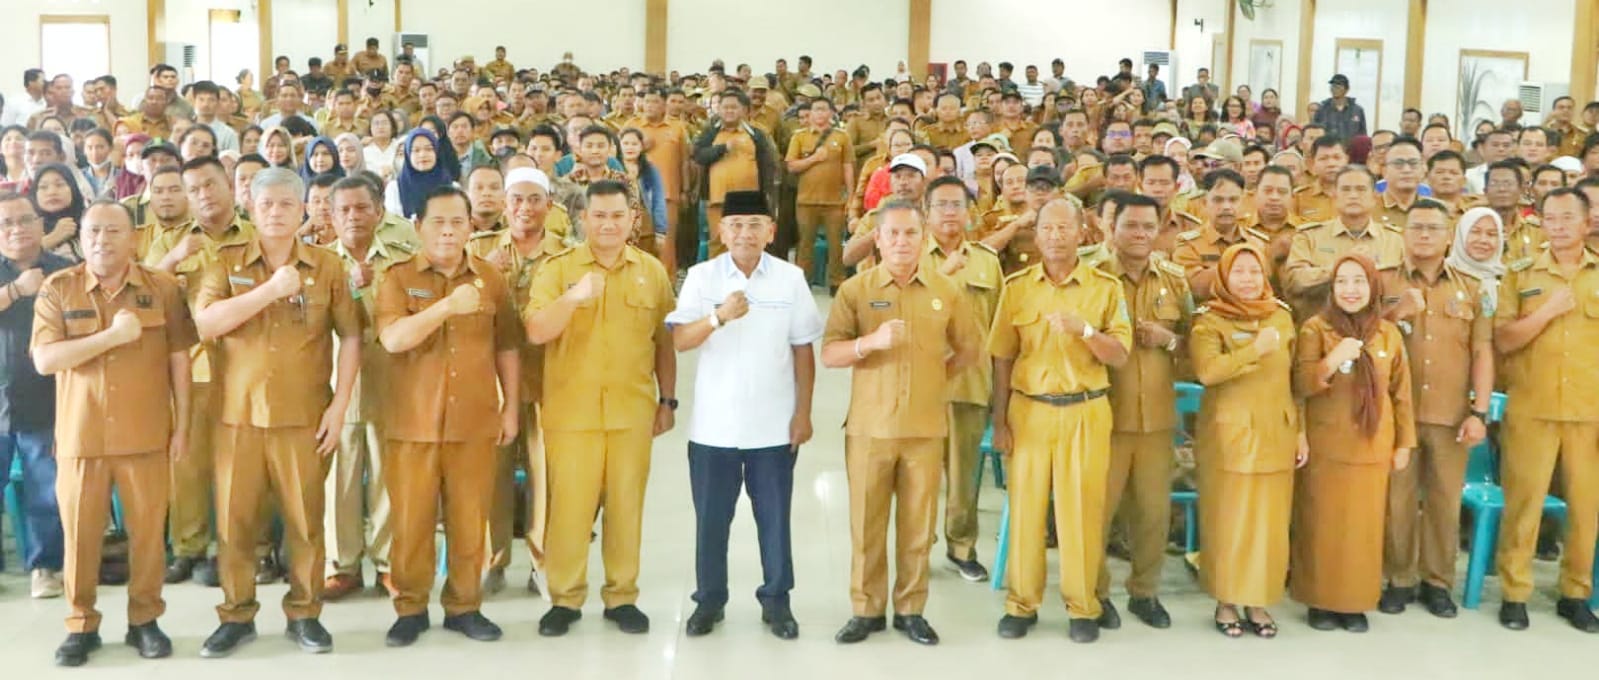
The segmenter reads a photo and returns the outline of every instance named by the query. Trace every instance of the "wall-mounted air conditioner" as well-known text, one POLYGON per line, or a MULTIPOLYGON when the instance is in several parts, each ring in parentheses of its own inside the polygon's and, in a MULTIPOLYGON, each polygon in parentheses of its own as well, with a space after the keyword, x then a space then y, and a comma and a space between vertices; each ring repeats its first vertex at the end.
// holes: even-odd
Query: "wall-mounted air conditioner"
POLYGON ((1554 83, 1531 81, 1522 81, 1518 87, 1518 98, 1522 105, 1523 115, 1520 122, 1524 126, 1542 125, 1547 114, 1552 108, 1555 100, 1570 93, 1570 83, 1554 83))
POLYGON ((195 70, 197 66, 197 50, 196 45, 190 43, 169 42, 165 44, 165 62, 178 70, 180 86, 196 82, 195 70))

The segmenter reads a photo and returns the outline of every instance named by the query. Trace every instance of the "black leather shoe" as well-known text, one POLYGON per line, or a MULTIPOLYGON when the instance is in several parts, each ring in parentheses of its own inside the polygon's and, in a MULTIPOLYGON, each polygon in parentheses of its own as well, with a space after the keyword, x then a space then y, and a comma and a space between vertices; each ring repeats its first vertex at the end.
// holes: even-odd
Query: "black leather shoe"
POLYGON ((1091 643, 1098 640, 1101 627, 1096 620, 1074 618, 1069 621, 1069 637, 1073 642, 1084 643, 1091 643))
POLYGON ((799 627, 788 605, 780 604, 763 608, 762 621, 767 625, 770 632, 779 639, 790 640, 796 639, 799 634, 799 627))
POLYGON ((155 621, 151 621, 144 624, 130 627, 125 637, 125 644, 136 649, 140 657, 147 659, 165 658, 172 655, 172 644, 170 638, 160 629, 155 621))
POLYGON ((90 653, 97 650, 101 647, 101 638, 97 632, 69 634, 67 638, 58 648, 55 653, 55 665, 66 667, 76 667, 84 665, 88 660, 90 653))
POLYGON ((1109 598, 1104 598, 1100 600, 1102 612, 1100 616, 1095 620, 1097 627, 1104 630, 1116 630, 1120 628, 1121 624, 1121 619, 1119 613, 1109 598))
POLYGON ((193 571, 193 576, 194 580, 204 586, 213 588, 220 587, 220 572, 217 566, 216 559, 213 557, 202 560, 195 565, 193 571))
POLYGON ((1599 632, 1599 620, 1588 607, 1585 600, 1573 598, 1562 598, 1557 601, 1557 613, 1561 618, 1565 619, 1575 628, 1587 633, 1594 633, 1599 632))
POLYGON ((298 644, 303 651, 314 654, 330 653, 333 649, 333 641, 328 631, 314 618, 304 618, 289 621, 286 627, 285 636, 298 644))
POLYGON ((838 632, 835 636, 835 641, 844 644, 858 643, 865 640, 870 634, 886 630, 887 624, 886 617, 861 617, 857 616, 850 619, 838 632))
POLYGON ((1134 597, 1129 599, 1127 606, 1129 611, 1147 625, 1159 629, 1166 629, 1171 627, 1171 619, 1169 614, 1157 598, 1153 597, 1145 598, 1134 597))
POLYGON ((197 565, 203 562, 202 558, 178 556, 167 566, 164 576, 164 584, 175 584, 187 581, 192 578, 197 565))
POLYGON ((1308 623, 1311 628, 1321 631, 1330 631, 1338 629, 1341 625, 1339 617, 1336 613, 1325 610, 1314 608, 1310 608, 1308 612, 1308 623))
POLYGON ((579 620, 582 615, 580 610, 558 606, 554 606, 540 619, 538 631, 541 636, 550 637, 563 636, 568 632, 572 624, 579 620))
POLYGON ((1498 618, 1501 625, 1509 630, 1525 630, 1530 626, 1525 603, 1517 602, 1503 602, 1499 611, 1498 618))
POLYGON ((246 623, 223 623, 218 628, 203 644, 201 650, 201 656, 205 658, 222 658, 230 655, 241 645, 254 641, 257 637, 256 628, 253 622, 246 623))
POLYGON ((1339 623, 1343 630, 1354 633, 1363 633, 1369 631, 1369 622, 1365 614, 1361 613, 1354 614, 1338 614, 1339 623))
POLYGON ((939 638, 936 632, 922 615, 907 615, 903 616, 896 614, 893 620, 894 629, 904 633, 907 638, 916 643, 930 646, 938 644, 939 638))
POLYGON ((1023 617, 1006 614, 1000 620, 997 629, 999 637, 1006 639, 1018 639, 1026 636, 1031 628, 1037 623, 1038 619, 1036 615, 1029 617, 1023 617))
POLYGON ((649 632, 649 618, 634 605, 629 604, 604 610, 603 617, 618 624, 621 631, 630 634, 641 634, 649 632))
POLYGON ((952 567, 963 580, 970 582, 984 582, 989 580, 989 571, 975 559, 965 560, 956 558, 952 555, 946 555, 952 567))
POLYGON ((286 574, 273 556, 269 555, 259 559, 255 576, 255 580, 258 585, 272 584, 282 582, 285 578, 286 574))
POLYGON ((444 629, 460 633, 472 640, 486 642, 499 640, 503 634, 501 628, 488 619, 477 610, 456 615, 445 617, 442 624, 444 629))
POLYGON ((1412 587, 1401 587, 1391 586, 1383 590, 1377 609, 1384 614, 1400 614, 1406 610, 1407 604, 1416 600, 1416 589, 1412 587))
POLYGON ((699 637, 709 634, 717 623, 721 622, 724 618, 724 609, 720 607, 714 607, 701 604, 696 607, 686 622, 685 631, 689 637, 699 637))
POLYGON ((1430 614, 1442 618, 1453 618, 1457 616, 1458 611, 1448 589, 1423 582, 1419 588, 1419 600, 1430 614))
POLYGON ((418 614, 399 617, 387 632, 385 639, 385 644, 390 647, 405 647, 415 643, 421 634, 430 628, 430 621, 427 612, 418 614))

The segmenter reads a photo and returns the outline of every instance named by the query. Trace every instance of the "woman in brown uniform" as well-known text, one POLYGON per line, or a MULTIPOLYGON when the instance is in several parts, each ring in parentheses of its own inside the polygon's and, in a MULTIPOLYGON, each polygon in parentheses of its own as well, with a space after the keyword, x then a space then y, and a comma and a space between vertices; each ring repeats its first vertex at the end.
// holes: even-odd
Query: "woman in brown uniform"
POLYGON ((1364 256, 1349 254, 1334 263, 1331 299, 1321 313, 1306 322, 1300 332, 1294 380, 1296 390, 1305 400, 1310 458, 1299 479, 1293 514, 1295 536, 1291 552, 1292 596, 1309 607, 1309 625, 1319 630, 1343 629, 1359 633, 1369 628, 1364 612, 1376 607, 1381 591, 1384 526, 1389 469, 1405 469, 1416 441, 1409 367, 1400 330, 1379 315, 1380 285, 1374 265, 1364 256))
POLYGON ((1275 637, 1278 628, 1266 608, 1282 598, 1288 565, 1290 508, 1292 503, 1294 467, 1304 464, 1308 449, 1291 386, 1295 341, 1293 321, 1287 305, 1274 297, 1263 265, 1267 257, 1255 246, 1238 243, 1222 253, 1213 300, 1196 315, 1189 345, 1194 369, 1206 392, 1198 422, 1196 461, 1198 469, 1200 526, 1205 528, 1205 546, 1200 555, 1200 582, 1205 591, 1217 599, 1215 622, 1218 630, 1229 637, 1241 637, 1246 627, 1262 638, 1275 637))

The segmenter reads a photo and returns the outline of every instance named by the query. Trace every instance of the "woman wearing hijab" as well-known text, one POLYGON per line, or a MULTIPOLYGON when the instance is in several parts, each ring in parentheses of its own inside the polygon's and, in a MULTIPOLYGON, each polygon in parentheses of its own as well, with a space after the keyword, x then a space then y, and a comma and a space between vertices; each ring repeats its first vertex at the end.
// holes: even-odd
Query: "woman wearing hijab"
POLYGON ((1295 391, 1304 398, 1310 459, 1301 473, 1293 515, 1294 537, 1290 562, 1292 596, 1309 607, 1309 623, 1314 629, 1364 632, 1369 626, 1364 612, 1377 607, 1382 586, 1385 517, 1390 469, 1405 469, 1417 440, 1408 362, 1400 329, 1380 316, 1381 287, 1375 266, 1367 257, 1350 253, 1334 264, 1331 296, 1323 310, 1300 329, 1294 377, 1295 391))
POLYGON ((74 172, 65 164, 49 164, 38 171, 28 193, 42 220, 45 232, 43 246, 45 250, 76 262, 83 259, 77 236, 86 203, 74 172))
POLYGON ((1194 192, 1196 184, 1189 167, 1189 154, 1193 143, 1189 139, 1182 137, 1174 137, 1167 140, 1163 147, 1162 154, 1177 161, 1180 171, 1177 181, 1176 195, 1185 195, 1194 192))
POLYGON ((445 156, 449 154, 449 147, 426 128, 418 127, 407 135, 404 145, 404 162, 396 180, 390 182, 386 188, 385 207, 411 220, 420 210, 428 193, 437 187, 455 184, 457 178, 450 174, 445 156))
POLYGON ((293 137, 286 128, 275 126, 264 131, 259 144, 260 153, 270 166, 295 170, 299 170, 294 152, 295 148, 293 137))
POLYGON ((366 170, 365 158, 360 137, 352 133, 344 133, 337 136, 334 140, 337 151, 337 163, 344 176, 354 176, 366 170))
POLYGON ((303 163, 299 169, 299 173, 304 181, 308 183, 314 178, 323 174, 332 174, 341 178, 345 176, 344 170, 340 167, 338 149, 336 143, 331 139, 325 136, 317 136, 307 144, 303 163))
POLYGON ((1289 524, 1294 485, 1294 469, 1305 463, 1308 445, 1291 385, 1296 339, 1292 317, 1286 304, 1275 298, 1268 279, 1265 252, 1253 245, 1239 243, 1222 252, 1212 301, 1196 316, 1189 344, 1193 368, 1206 391, 1198 421, 1195 456, 1198 472, 1200 526, 1205 527, 1205 545, 1200 554, 1199 575, 1202 588, 1218 601, 1213 619, 1219 632, 1235 639, 1249 629, 1262 638, 1274 638, 1278 629, 1267 608, 1282 599, 1289 560, 1289 524))
MULTIPOLYGON (((447 125, 442 119, 435 115, 428 115, 421 120, 418 127, 429 129, 433 134, 438 144, 437 153, 441 162, 450 175, 457 180, 465 176, 462 171, 459 149, 448 140, 447 133, 447 125)), ((403 154, 397 166, 403 165, 403 154)), ((405 146, 401 144, 402 151, 405 146)))
POLYGON ((1453 243, 1446 258, 1447 264, 1480 280, 1483 299, 1483 310, 1491 317, 1497 308, 1499 282, 1506 270, 1502 260, 1504 240, 1502 219, 1497 212, 1487 206, 1479 206, 1466 211, 1457 222, 1453 243))

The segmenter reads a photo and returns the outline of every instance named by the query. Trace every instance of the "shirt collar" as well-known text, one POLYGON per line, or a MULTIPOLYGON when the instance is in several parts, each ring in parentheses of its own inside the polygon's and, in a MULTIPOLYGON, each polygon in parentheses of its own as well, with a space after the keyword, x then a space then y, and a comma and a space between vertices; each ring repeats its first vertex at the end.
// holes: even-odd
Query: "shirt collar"
MULTIPOLYGON (((1543 248, 1535 261, 1533 268, 1559 273, 1559 268, 1550 249, 1543 248)), ((1584 247, 1579 265, 1582 269, 1599 265, 1599 255, 1584 247)))
MULTIPOLYGON (((718 266, 724 278, 743 278, 743 273, 737 266, 732 257, 731 253, 723 253, 719 258, 718 266)), ((769 272, 769 261, 771 257, 768 253, 762 252, 753 273, 747 278, 753 280, 769 272)))
MULTIPOLYGON (((1333 218, 1334 235, 1345 235, 1356 237, 1347 227, 1341 218, 1333 218)), ((1380 227, 1368 216, 1364 230, 1362 234, 1359 238, 1375 238, 1374 230, 1380 227)))
MULTIPOLYGON (((576 246, 574 255, 577 259, 578 264, 593 264, 597 265, 598 263, 589 244, 586 241, 576 246)), ((639 255, 635 248, 628 247, 624 247, 623 252, 623 256, 620 264, 630 264, 639 262, 639 255)))
MULTIPOLYGON (((147 281, 144 270, 136 262, 131 265, 123 286, 132 286, 138 288, 147 288, 147 281)), ((100 281, 90 268, 86 266, 83 268, 84 274, 84 292, 92 292, 101 286, 100 281)))
MULTIPOLYGON (((291 257, 293 261, 310 266, 314 264, 311 258, 311 246, 296 238, 292 242, 291 257)), ((247 265, 253 264, 259 260, 264 262, 264 253, 261 247, 259 237, 253 239, 246 245, 242 263, 247 265)))
MULTIPOLYGON (((390 253, 386 242, 382 239, 375 236, 367 251, 365 262, 371 263, 377 260, 390 260, 394 259, 390 253)), ((347 249, 339 238, 334 240, 333 250, 346 260, 356 260, 347 249)))
MULTIPOLYGON (((873 278, 871 279, 872 287, 876 288, 880 288, 895 284, 895 280, 893 276, 885 265, 877 264, 873 269, 871 274, 873 278)), ((921 266, 919 262, 917 268, 911 279, 912 283, 919 282, 926 286, 927 281, 926 278, 927 267, 921 266)))

